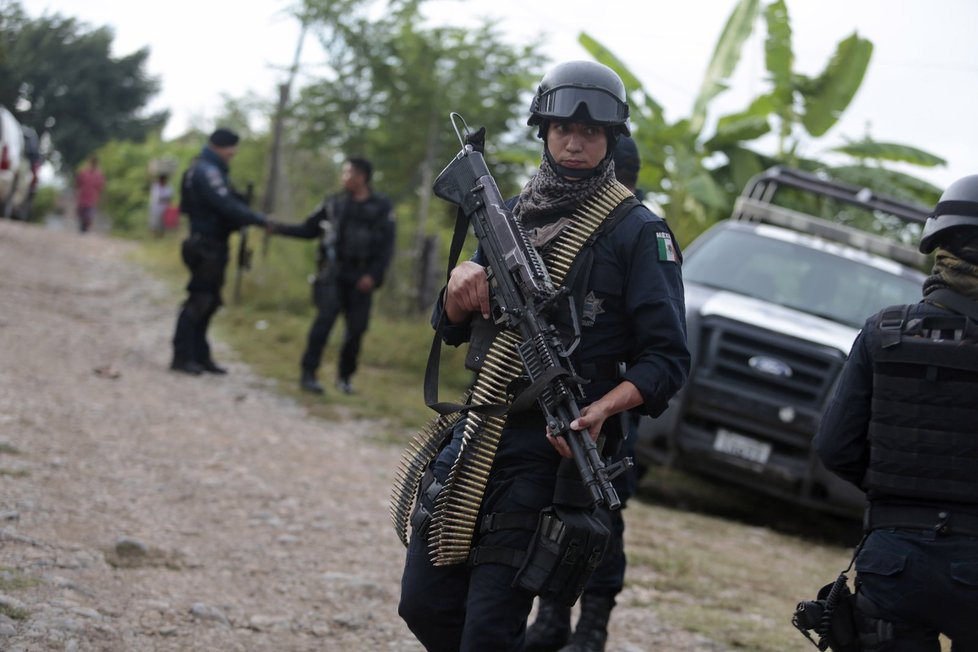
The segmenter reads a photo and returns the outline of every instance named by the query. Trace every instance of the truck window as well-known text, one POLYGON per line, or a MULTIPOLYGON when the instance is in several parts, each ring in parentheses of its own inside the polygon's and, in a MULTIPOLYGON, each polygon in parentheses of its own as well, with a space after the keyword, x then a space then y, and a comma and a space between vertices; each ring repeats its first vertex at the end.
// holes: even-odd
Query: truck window
POLYGON ((920 279, 901 275, 871 265, 789 241, 770 238, 746 231, 722 230, 714 233, 688 255, 683 268, 683 277, 687 281, 756 298, 802 311, 855 327, 860 327, 868 316, 889 305, 917 302, 920 298, 920 279))

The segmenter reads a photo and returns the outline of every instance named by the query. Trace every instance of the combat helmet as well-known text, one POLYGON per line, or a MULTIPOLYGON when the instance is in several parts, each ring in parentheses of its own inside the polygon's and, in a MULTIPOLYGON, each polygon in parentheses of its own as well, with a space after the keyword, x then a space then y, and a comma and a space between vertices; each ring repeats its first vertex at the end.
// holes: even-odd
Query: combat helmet
POLYGON ((572 61, 557 65, 543 76, 531 104, 528 125, 538 127, 538 135, 545 143, 550 120, 571 120, 603 126, 607 136, 607 153, 599 165, 591 169, 574 169, 559 165, 553 158, 548 147, 544 146, 544 156, 558 173, 566 177, 584 178, 596 175, 608 165, 615 150, 619 137, 630 133, 627 123, 629 112, 624 84, 619 76, 610 68, 600 63, 589 61, 572 61))
POLYGON ((572 61, 557 65, 543 76, 530 106, 529 126, 542 126, 551 119, 566 119, 577 118, 584 122, 611 127, 616 134, 630 135, 627 123, 629 112, 624 84, 618 74, 605 65, 591 61, 572 61))
POLYGON ((929 215, 922 232, 919 250, 926 254, 931 252, 950 235, 955 234, 963 228, 978 228, 978 175, 970 175, 953 182, 941 196, 933 212, 929 215))

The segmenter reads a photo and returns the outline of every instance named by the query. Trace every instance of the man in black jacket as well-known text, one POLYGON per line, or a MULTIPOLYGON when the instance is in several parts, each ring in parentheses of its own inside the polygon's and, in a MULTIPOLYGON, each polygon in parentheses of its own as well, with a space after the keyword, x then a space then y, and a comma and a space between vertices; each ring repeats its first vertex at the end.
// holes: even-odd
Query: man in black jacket
POLYGON ((336 385, 341 392, 348 394, 353 392, 350 380, 356 369, 362 339, 368 327, 373 292, 380 287, 392 258, 395 239, 395 224, 392 204, 386 197, 371 189, 372 165, 366 158, 350 157, 344 163, 342 169, 343 191, 329 196, 302 224, 277 226, 273 232, 287 236, 319 240, 317 273, 313 285, 313 298, 318 312, 308 334, 307 345, 302 357, 300 385, 303 390, 321 395, 325 391, 316 376, 329 335, 337 317, 343 312, 346 322, 346 331, 339 358, 336 385))
POLYGON ((962 178, 948 187, 925 225, 919 250, 936 255, 933 271, 923 284, 923 300, 915 305, 890 307, 869 318, 855 342, 835 394, 821 422, 814 445, 827 468, 866 491, 870 503, 865 520, 867 538, 856 559, 856 621, 864 652, 940 651, 939 633, 950 637, 955 651, 978 650, 978 493, 978 329, 978 179, 977 175, 962 178))
POLYGON ((250 225, 271 228, 272 222, 265 216, 250 209, 242 196, 231 187, 228 177, 230 161, 236 153, 239 136, 229 129, 219 128, 212 133, 207 143, 183 176, 181 187, 181 211, 189 215, 190 235, 182 244, 182 259, 192 274, 187 286, 188 296, 179 314, 173 339, 173 357, 170 369, 196 376, 204 372, 223 374, 227 371, 213 362, 206 335, 212 316, 222 304, 221 292, 229 256, 228 240, 231 232, 250 225))

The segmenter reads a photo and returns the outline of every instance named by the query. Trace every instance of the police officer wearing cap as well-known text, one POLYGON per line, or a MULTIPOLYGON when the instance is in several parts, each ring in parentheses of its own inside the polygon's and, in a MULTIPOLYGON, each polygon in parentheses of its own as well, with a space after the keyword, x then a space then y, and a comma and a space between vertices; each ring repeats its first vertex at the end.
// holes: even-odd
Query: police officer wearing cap
MULTIPOLYGON (((516 525, 519 514, 534 517, 557 500, 559 487, 580 482, 565 440, 548 435, 542 413, 535 407, 507 417, 478 510, 481 525, 474 536, 468 563, 436 566, 432 561, 429 523, 414 520, 403 577, 399 613, 428 651, 523 651, 526 623, 535 595, 520 585, 518 568, 501 553, 514 550, 516 559, 529 550, 535 532, 516 525), (564 476, 564 459, 573 475, 564 476)), ((587 380, 581 416, 570 427, 606 437, 605 454, 621 442, 623 413, 633 409, 658 416, 687 377, 690 361, 685 339, 684 299, 678 249, 666 224, 629 195, 607 229, 601 230, 588 251, 593 256, 588 273, 578 275, 570 292, 579 297, 580 342, 573 355, 576 371, 587 380)), ((594 62, 576 61, 557 65, 542 78, 531 106, 528 124, 536 127, 544 145, 540 169, 509 205, 526 228, 532 244, 544 255, 578 208, 616 185, 612 157, 620 136, 628 134, 628 109, 623 82, 610 68, 594 62)), ((449 323, 442 331, 446 342, 457 346, 473 337, 472 322, 489 314, 489 287, 479 251, 472 260, 459 264, 451 273, 435 311, 435 322, 443 309, 449 323)), ((442 486, 464 452, 462 427, 458 427, 432 463, 430 484, 423 484, 417 512, 423 514, 446 502, 442 486)), ((593 609, 585 600, 581 609, 593 609)), ((435 528, 437 513, 429 521, 435 528)))
POLYGON ((936 255, 933 271, 923 284, 923 300, 917 304, 889 307, 868 319, 856 340, 815 439, 815 448, 827 468, 866 491, 869 502, 865 520, 867 536, 856 558, 856 623, 865 652, 940 652, 939 633, 951 638, 955 652, 978 650, 978 370, 978 175, 961 178, 947 188, 924 227, 919 250, 936 255))
POLYGON ((204 373, 225 374, 226 370, 213 362, 206 332, 212 317, 222 304, 221 292, 229 259, 228 240, 231 232, 250 225, 271 228, 272 222, 265 216, 250 209, 242 196, 231 187, 228 177, 230 161, 236 153, 239 136, 228 128, 218 128, 211 135, 199 155, 182 177, 180 209, 190 217, 190 235, 182 244, 181 257, 192 275, 187 286, 188 296, 179 314, 173 339, 173 355, 171 369, 193 375, 204 373))

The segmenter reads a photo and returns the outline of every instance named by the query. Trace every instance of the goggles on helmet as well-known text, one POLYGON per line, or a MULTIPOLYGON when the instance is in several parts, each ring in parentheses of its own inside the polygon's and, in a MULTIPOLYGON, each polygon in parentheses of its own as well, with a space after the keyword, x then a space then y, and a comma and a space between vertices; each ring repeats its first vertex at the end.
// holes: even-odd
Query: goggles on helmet
POLYGON ((551 89, 537 98, 533 113, 543 118, 556 119, 569 119, 577 116, 582 107, 586 112, 589 121, 598 124, 623 124, 628 118, 628 106, 617 97, 603 89, 566 86, 551 89))

